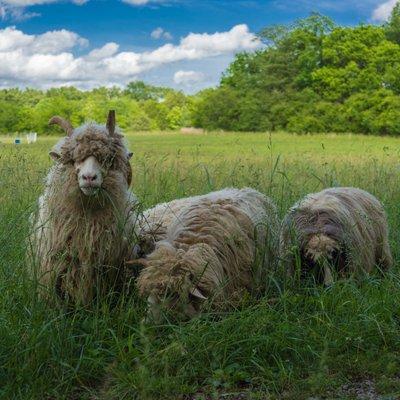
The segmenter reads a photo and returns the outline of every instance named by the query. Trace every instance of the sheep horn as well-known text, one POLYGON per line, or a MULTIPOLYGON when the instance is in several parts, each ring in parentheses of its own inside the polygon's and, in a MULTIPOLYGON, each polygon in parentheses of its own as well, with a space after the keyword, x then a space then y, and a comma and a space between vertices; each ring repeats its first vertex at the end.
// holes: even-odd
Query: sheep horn
POLYGON ((115 110, 110 110, 108 114, 107 122, 106 126, 110 136, 113 136, 115 132, 116 119, 115 114, 115 110))
POLYGON ((199 299, 203 300, 207 300, 207 297, 204 296, 197 287, 195 287, 190 290, 190 294, 199 299))
POLYGON ((66 132, 67 136, 71 136, 73 132, 74 129, 71 123, 63 118, 59 116, 53 116, 49 121, 49 125, 53 125, 54 124, 58 125, 66 132))

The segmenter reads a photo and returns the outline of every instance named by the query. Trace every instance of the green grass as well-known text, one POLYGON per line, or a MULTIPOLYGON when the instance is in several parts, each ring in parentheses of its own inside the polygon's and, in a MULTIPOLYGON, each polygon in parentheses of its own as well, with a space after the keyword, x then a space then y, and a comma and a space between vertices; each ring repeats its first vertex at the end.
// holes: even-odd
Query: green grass
POLYGON ((277 202, 281 217, 293 203, 306 193, 334 185, 351 185, 366 189, 382 200, 388 212, 391 231, 391 242, 396 264, 386 277, 373 276, 361 282, 343 281, 328 289, 305 284, 288 288, 278 279, 272 280, 268 291, 262 299, 245 299, 239 309, 222 315, 206 314, 188 323, 166 325, 162 327, 146 326, 141 323, 145 311, 143 302, 135 296, 121 299, 117 306, 112 308, 105 302, 69 313, 43 305, 35 296, 25 262, 25 241, 28 231, 28 217, 42 188, 42 181, 50 164, 47 152, 57 138, 40 138, 37 144, 14 146, 9 138, 0 138, 0 399, 140 399, 219 398, 228 393, 246 393, 248 399, 305 399, 310 397, 351 398, 351 394, 340 392, 341 385, 372 380, 378 393, 388 399, 400 397, 400 277, 398 267, 400 256, 400 196, 399 139, 342 135, 315 136, 215 133, 204 135, 182 135, 175 133, 128 134, 128 140, 133 151, 134 190, 145 207, 183 196, 204 193, 227 186, 252 186, 271 196, 277 202))

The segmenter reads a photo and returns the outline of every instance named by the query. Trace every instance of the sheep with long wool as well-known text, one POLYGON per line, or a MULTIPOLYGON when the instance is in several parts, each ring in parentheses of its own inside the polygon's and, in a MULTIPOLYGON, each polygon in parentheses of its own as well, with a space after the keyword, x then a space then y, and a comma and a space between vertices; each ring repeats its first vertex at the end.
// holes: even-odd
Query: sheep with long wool
POLYGON ((350 187, 337 187, 326 189, 320 192, 308 195, 293 206, 284 219, 282 226, 280 238, 280 257, 287 271, 293 276, 297 268, 303 276, 313 271, 317 280, 327 285, 333 284, 334 276, 347 276, 353 274, 358 275, 362 272, 370 273, 376 265, 387 270, 392 264, 392 259, 388 237, 388 224, 386 214, 382 205, 374 196, 363 190, 350 187))
MULTIPOLYGON (((155 249, 141 261, 144 267, 139 276, 137 283, 139 294, 148 300, 149 316, 158 322, 162 320, 164 310, 170 310, 179 318, 190 318, 199 313, 205 302, 215 308, 224 307, 237 301, 246 290, 252 290, 254 283, 254 263, 258 253, 262 254, 260 262, 271 266, 277 256, 277 234, 279 226, 276 208, 271 200, 256 190, 246 189, 226 189, 205 195, 176 200, 170 203, 165 203, 145 212, 141 224, 141 235, 147 234, 154 235, 155 249), (266 244, 274 254, 265 255, 264 249, 266 244)), ((269 273, 268 266, 264 265, 264 274, 269 273)))
POLYGON ((129 190, 132 178, 132 172, 129 160, 132 154, 128 150, 121 135, 115 125, 115 112, 110 110, 106 126, 93 123, 89 123, 75 129, 69 122, 59 117, 53 117, 49 124, 58 124, 67 134, 54 147, 50 153, 54 163, 47 176, 44 194, 39 198, 38 211, 32 218, 32 228, 30 257, 40 288, 40 292, 50 295, 55 294, 71 303, 86 305, 97 295, 104 295, 122 286, 124 275, 122 271, 124 260, 132 257, 132 244, 135 239, 136 214, 135 209, 137 202, 136 198, 129 190))

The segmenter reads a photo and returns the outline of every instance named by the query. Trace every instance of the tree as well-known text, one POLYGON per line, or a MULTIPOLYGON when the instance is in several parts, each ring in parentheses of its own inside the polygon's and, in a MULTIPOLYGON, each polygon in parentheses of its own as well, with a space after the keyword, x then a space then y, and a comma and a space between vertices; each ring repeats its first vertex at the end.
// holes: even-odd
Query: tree
POLYGON ((126 95, 130 96, 133 99, 138 101, 155 100, 159 100, 164 98, 166 94, 174 91, 172 89, 155 86, 146 84, 142 81, 134 81, 129 83, 124 91, 126 95))
POLYGON ((400 2, 397 2, 397 3, 393 9, 390 17, 388 21, 385 25, 384 27, 386 36, 389 40, 395 43, 400 44, 400 2))
POLYGON ((239 116, 239 106, 240 98, 237 92, 227 87, 222 87, 218 89, 210 89, 203 91, 200 95, 200 99, 195 110, 193 117, 195 125, 210 130, 216 129, 237 130, 237 126, 236 126, 239 116))
POLYGON ((387 38, 390 26, 400 30, 400 5, 396 5, 387 26, 361 25, 354 27, 336 27, 329 18, 316 14, 287 26, 275 26, 264 29, 259 35, 267 47, 256 52, 238 54, 223 76, 219 87, 202 95, 195 112, 197 125, 213 129, 254 130, 276 130, 283 129, 299 132, 312 132, 347 131, 382 134, 398 134, 396 96, 400 95, 400 44, 387 38))

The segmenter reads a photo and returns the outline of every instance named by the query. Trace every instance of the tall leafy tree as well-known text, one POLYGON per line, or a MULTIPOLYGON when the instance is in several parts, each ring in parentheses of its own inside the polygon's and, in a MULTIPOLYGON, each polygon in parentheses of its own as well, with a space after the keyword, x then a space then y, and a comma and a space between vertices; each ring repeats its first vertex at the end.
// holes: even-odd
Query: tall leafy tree
POLYGON ((393 9, 390 17, 388 21, 385 25, 385 33, 388 39, 398 44, 400 44, 400 2, 397 2, 397 3, 393 9))

